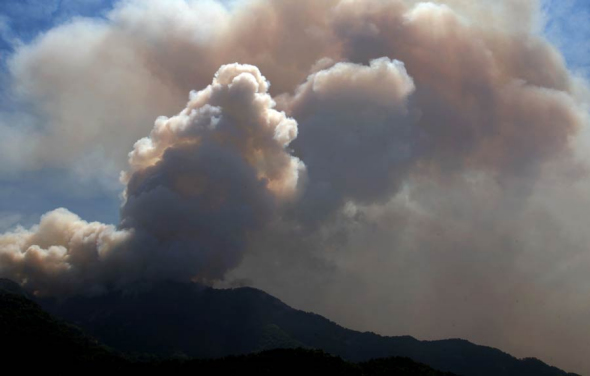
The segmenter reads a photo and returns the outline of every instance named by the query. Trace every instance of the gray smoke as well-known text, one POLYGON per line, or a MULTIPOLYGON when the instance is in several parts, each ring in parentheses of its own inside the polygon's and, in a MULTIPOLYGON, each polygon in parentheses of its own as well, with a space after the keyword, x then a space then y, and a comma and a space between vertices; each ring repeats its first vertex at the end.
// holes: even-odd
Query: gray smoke
POLYGON ((473 1, 454 0, 423 2, 410 0, 246 1, 228 7, 215 2, 182 0, 131 0, 119 3, 103 20, 79 19, 57 27, 17 51, 10 61, 14 90, 33 110, 0 118, 0 154, 11 162, 1 167, 7 171, 59 167, 112 179, 111 165, 123 170, 123 201, 119 226, 88 223, 63 208, 46 214, 37 227, 0 234, 0 272, 41 295, 96 293, 135 281, 164 279, 197 280, 222 286, 248 284, 265 289, 297 307, 321 313, 350 327, 394 335, 409 334, 422 338, 460 337, 504 349, 518 356, 534 356, 577 372, 590 372, 587 316, 590 290, 587 224, 590 187, 588 176, 588 94, 587 85, 569 72, 560 53, 541 36, 539 3, 533 0, 473 1), (187 92, 206 87, 191 94, 187 107, 171 119, 157 116, 176 113, 187 92))
POLYGON ((255 66, 234 64, 222 66, 207 89, 191 93, 191 100, 182 112, 171 118, 159 117, 149 137, 138 141, 129 155, 129 168, 120 179, 126 184, 119 228, 98 223, 87 223, 65 209, 58 209, 45 215, 38 226, 0 235, 0 273, 16 280, 38 295, 54 295, 78 293, 99 293, 110 286, 121 286, 129 282, 140 280, 167 279, 208 281, 222 278, 228 270, 238 265, 247 246, 246 242, 251 233, 263 227, 285 201, 291 200, 296 193, 300 174, 305 172, 303 164, 284 149, 297 136, 297 123, 274 109, 275 103, 267 92, 269 84, 255 66))

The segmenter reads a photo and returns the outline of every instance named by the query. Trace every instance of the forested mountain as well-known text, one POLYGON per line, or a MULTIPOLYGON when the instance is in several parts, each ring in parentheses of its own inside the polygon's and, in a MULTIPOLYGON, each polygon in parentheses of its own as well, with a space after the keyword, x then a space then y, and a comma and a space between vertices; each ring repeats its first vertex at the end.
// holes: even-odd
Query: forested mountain
POLYGON ((197 284, 165 282, 124 292, 120 291, 93 297, 77 297, 62 301, 41 300, 44 307, 55 315, 78 325, 109 346, 128 353, 145 353, 196 358, 215 358, 279 348, 298 348, 319 349, 353 362, 359 362, 392 356, 407 357, 437 369, 462 375, 486 376, 509 375, 560 376, 568 373, 534 359, 518 359, 497 349, 476 345, 464 340, 454 339, 435 341, 420 341, 409 336, 387 337, 368 332, 363 333, 344 328, 319 315, 294 309, 262 291, 251 288, 214 289, 197 284))

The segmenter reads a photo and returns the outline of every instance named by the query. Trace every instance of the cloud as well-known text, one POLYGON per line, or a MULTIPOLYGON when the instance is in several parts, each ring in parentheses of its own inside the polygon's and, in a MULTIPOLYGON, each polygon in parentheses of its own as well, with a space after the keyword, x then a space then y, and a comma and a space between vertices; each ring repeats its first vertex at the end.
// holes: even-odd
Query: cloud
POLYGON ((120 2, 101 19, 72 19, 18 48, 10 60, 10 78, 19 106, 0 118, 1 154, 11 162, 1 166, 4 174, 55 168, 76 171, 90 181, 114 178, 113 170, 122 170, 123 200, 119 226, 87 222, 62 208, 45 215, 38 226, 0 234, 0 272, 42 295, 94 293, 140 281, 161 279, 196 280, 217 284, 246 280, 299 307, 317 311, 354 328, 392 334, 413 334, 424 338, 461 337, 508 350, 520 356, 538 356, 560 366, 584 372, 590 367, 584 360, 588 334, 585 323, 588 267, 586 224, 587 170, 587 100, 585 83, 572 75, 559 51, 540 34, 541 9, 537 1, 361 1, 237 2, 230 7, 214 2, 146 0, 120 2), (188 92, 192 90, 187 107, 178 112, 188 92))

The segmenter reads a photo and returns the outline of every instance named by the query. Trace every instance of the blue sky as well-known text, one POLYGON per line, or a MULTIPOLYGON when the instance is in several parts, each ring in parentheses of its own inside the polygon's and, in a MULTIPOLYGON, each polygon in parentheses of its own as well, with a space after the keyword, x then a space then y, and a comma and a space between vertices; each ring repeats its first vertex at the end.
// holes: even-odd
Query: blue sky
MULTIPOLYGON (((0 232, 18 222, 27 225, 37 222, 39 215, 56 207, 67 207, 88 220, 96 220, 115 224, 118 218, 119 192, 107 189, 90 189, 88 184, 77 182, 71 172, 56 170, 19 173, 8 176, 0 176, 0 232), (77 183, 81 188, 72 189, 77 183)), ((0 5, 0 110, 10 110, 11 99, 6 90, 8 81, 5 64, 12 51, 21 43, 28 43, 41 33, 74 17, 103 17, 113 6, 116 0, 1 0, 0 5)), ((546 15, 544 33, 563 53, 571 69, 590 78, 590 5, 590 0, 543 0, 543 9, 546 15)))
POLYGON ((112 7, 113 1, 107 0, 4 0, 0 5, 0 13, 11 30, 14 36, 26 41, 34 37, 40 32, 48 29, 55 25, 66 21, 76 16, 99 17, 112 7))
POLYGON ((545 32, 547 36, 553 43, 557 45, 564 55, 570 67, 574 70, 582 72, 586 77, 590 77, 590 1, 586 0, 544 0, 543 5, 546 16, 545 32))

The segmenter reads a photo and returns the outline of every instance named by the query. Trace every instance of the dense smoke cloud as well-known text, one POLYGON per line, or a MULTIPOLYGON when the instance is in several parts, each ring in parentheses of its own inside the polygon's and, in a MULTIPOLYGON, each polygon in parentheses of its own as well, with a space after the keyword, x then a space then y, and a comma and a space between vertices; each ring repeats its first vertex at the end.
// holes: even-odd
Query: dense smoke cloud
POLYGON ((398 189, 415 159, 414 141, 417 134, 412 113, 408 109, 408 97, 416 90, 412 78, 408 76, 403 63, 385 57, 370 61, 368 66, 341 62, 310 75, 305 83, 298 87, 294 96, 281 98, 283 106, 305 126, 293 147, 310 168, 308 185, 300 205, 304 215, 313 211, 316 217, 323 217, 338 209, 347 200, 366 202, 387 199, 398 189))
POLYGON ((284 149, 297 136, 297 122, 274 109, 275 103, 267 92, 269 84, 255 66, 233 64, 222 66, 207 89, 191 93, 191 100, 181 113, 171 118, 159 117, 149 137, 138 141, 129 155, 129 170, 123 173, 121 179, 126 184, 119 228, 98 223, 88 223, 65 209, 58 209, 45 215, 38 226, 0 235, 0 273, 16 280, 38 295, 56 295, 78 293, 99 293, 108 287, 145 279, 213 280, 222 278, 228 270, 238 265, 246 248, 246 240, 250 233, 263 227, 282 203, 293 199, 299 183, 299 175, 305 172, 303 164, 284 149))
POLYGON ((274 102, 267 92, 269 84, 256 67, 235 64, 221 66, 209 88, 193 93, 187 108, 174 118, 158 118, 149 138, 138 141, 129 156, 130 171, 123 175, 122 180, 126 182, 125 199, 121 212, 121 227, 135 230, 139 243, 133 246, 150 255, 143 260, 146 270, 142 277, 213 280, 222 278, 228 269, 237 266, 246 247, 247 236, 267 223, 282 201, 291 199, 296 193, 300 174, 304 172, 304 165, 284 149, 297 136, 297 123, 283 113, 273 109, 274 102))
POLYGON ((590 192, 587 175, 587 99, 583 84, 569 73, 559 52, 538 33, 540 15, 537 1, 415 1, 409 0, 275 1, 255 0, 226 6, 210 1, 131 0, 121 2, 103 20, 77 19, 53 29, 16 51, 9 64, 14 89, 31 111, 0 117, 0 154, 12 161, 0 167, 7 171, 54 167, 84 170, 114 178, 105 161, 123 171, 120 179, 125 186, 119 226, 88 223, 63 208, 44 215, 39 226, 0 234, 0 273, 43 295, 94 293, 144 280, 172 279, 231 284, 247 283, 266 290, 301 308, 316 311, 354 328, 426 338, 461 337, 502 348, 519 356, 538 356, 554 364, 584 372, 590 370, 583 354, 588 353, 587 297, 590 292, 587 224, 590 192), (200 88, 178 115, 168 118, 158 116, 175 113, 189 91, 200 88))
POLYGON ((44 215, 38 225, 29 230, 22 229, 0 235, 0 269, 2 274, 15 280, 36 292, 39 288, 41 293, 70 294, 81 290, 89 292, 99 292, 103 290, 101 274, 105 271, 102 264, 111 257, 113 252, 129 239, 131 233, 124 231, 117 231, 115 227, 95 222, 89 223, 65 209, 57 209, 44 215))

